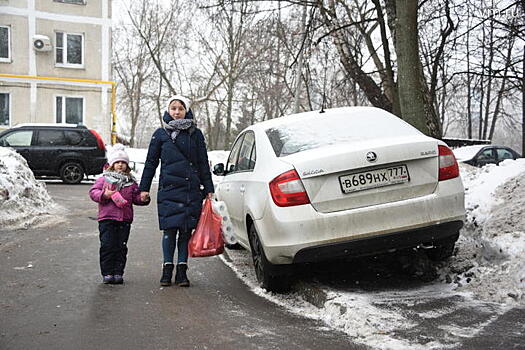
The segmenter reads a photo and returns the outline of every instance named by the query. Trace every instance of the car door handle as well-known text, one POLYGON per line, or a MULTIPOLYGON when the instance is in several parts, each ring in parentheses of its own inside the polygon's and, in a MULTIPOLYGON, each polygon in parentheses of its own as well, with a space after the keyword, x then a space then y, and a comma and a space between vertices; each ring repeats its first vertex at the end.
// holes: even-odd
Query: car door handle
POLYGON ((245 191, 245 187, 243 184, 240 188, 240 192, 243 194, 245 191))

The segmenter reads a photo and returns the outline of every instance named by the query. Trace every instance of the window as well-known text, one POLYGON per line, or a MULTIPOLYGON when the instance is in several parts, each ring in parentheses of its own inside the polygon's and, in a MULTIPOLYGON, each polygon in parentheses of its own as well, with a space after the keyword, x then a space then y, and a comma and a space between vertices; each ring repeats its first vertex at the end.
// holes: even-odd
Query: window
POLYGON ((64 134, 65 134, 66 144, 72 146, 77 145, 82 141, 82 137, 79 132, 73 131, 65 131, 64 134))
POLYGON ((83 120, 84 100, 82 97, 74 97, 56 96, 55 101, 56 123, 79 124, 83 124, 83 120))
POLYGON ((8 26, 0 26, 0 62, 11 62, 10 43, 10 27, 8 26))
POLYGON ((35 145, 42 146, 55 146, 59 145, 61 146, 65 145, 66 142, 64 138, 64 134, 63 131, 57 130, 40 130, 38 133, 38 140, 35 145))
POLYGON ((241 148, 242 141, 244 137, 243 133, 237 140, 233 146, 229 156, 228 159, 226 169, 227 172, 232 172, 237 171, 237 160, 240 148, 241 148))
POLYGON ((242 143, 237 163, 237 170, 241 171, 252 170, 255 165, 255 137, 253 132, 247 132, 242 143))
POLYGON ((73 67, 81 67, 83 64, 83 35, 70 33, 56 32, 56 42, 55 46, 56 58, 56 63, 58 66, 73 67))
POLYGON ((2 146, 13 146, 11 147, 19 146, 23 147, 26 146, 30 146, 33 133, 33 131, 18 131, 20 132, 15 132, 11 133, 3 138, 1 141, 2 146))
POLYGON ((9 126, 10 124, 10 94, 6 93, 0 93, 0 126, 9 126))
POLYGON ((478 160, 494 160, 495 158, 492 149, 486 149, 478 156, 478 160))
POLYGON ((501 148, 499 148, 495 150, 497 150, 498 158, 499 159, 503 160, 506 159, 514 159, 514 157, 512 153, 509 150, 501 148))
POLYGON ((53 0, 56 2, 71 4, 79 4, 83 5, 86 4, 86 0, 53 0))

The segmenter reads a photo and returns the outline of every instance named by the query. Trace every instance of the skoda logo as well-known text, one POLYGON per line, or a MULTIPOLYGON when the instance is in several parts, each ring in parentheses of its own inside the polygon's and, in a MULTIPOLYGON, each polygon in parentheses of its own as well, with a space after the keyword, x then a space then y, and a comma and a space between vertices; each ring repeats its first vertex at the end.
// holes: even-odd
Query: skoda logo
POLYGON ((371 162, 375 162, 377 159, 377 154, 374 152, 368 152, 366 155, 366 157, 367 161, 371 162))

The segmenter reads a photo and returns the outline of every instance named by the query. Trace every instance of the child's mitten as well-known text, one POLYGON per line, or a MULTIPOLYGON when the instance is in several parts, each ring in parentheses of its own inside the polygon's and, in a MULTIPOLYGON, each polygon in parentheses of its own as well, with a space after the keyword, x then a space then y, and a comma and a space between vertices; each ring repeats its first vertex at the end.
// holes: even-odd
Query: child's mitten
POLYGON ((111 198, 117 207, 121 208, 125 206, 128 202, 126 199, 124 199, 120 193, 121 192, 115 192, 111 197, 111 198))

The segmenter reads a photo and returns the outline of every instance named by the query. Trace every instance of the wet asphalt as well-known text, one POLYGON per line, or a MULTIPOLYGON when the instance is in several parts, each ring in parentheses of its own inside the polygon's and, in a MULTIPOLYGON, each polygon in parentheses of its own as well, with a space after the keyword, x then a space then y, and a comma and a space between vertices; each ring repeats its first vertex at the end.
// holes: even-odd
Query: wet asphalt
POLYGON ((149 207, 135 207, 135 219, 128 244, 129 250, 124 285, 102 285, 98 262, 97 204, 90 201, 87 194, 91 184, 69 185, 47 183, 48 190, 55 201, 67 208, 63 223, 55 226, 15 231, 0 231, 0 349, 272 349, 361 349, 365 347, 353 344, 347 335, 329 329, 320 322, 296 316, 252 293, 218 257, 191 260, 188 274, 192 284, 190 288, 159 286, 161 263, 161 234, 158 228, 155 201, 149 207))

